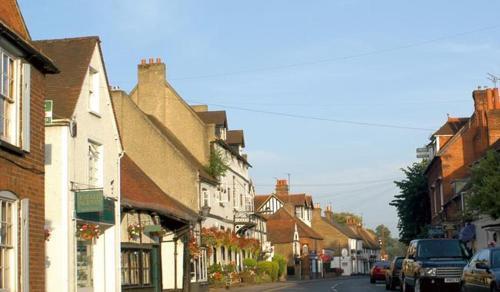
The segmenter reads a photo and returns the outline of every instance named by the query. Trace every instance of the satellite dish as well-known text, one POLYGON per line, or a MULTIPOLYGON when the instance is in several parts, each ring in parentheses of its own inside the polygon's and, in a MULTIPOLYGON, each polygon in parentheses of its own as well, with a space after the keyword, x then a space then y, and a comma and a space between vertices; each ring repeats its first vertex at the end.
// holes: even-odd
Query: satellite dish
POLYGON ((343 257, 347 257, 348 255, 348 250, 344 248, 343 248, 341 252, 341 253, 343 257))

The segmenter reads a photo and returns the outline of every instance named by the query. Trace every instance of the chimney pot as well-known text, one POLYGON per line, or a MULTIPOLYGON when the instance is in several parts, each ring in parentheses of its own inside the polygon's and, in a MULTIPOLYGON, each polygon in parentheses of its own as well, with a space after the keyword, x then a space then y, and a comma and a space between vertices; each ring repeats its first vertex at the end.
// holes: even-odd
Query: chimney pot
POLYGON ((162 64, 161 58, 156 58, 156 63, 160 64, 161 62, 162 64))
POLYGON ((141 59, 141 64, 144 65, 146 64, 146 59, 141 59))
POLYGON ((154 58, 149 58, 149 64, 153 64, 154 62, 154 58))

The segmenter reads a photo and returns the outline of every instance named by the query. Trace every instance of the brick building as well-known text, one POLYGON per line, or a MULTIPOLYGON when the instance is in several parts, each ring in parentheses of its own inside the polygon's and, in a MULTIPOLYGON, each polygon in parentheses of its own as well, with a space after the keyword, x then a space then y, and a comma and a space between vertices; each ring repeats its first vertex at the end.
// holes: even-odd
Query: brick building
POLYGON ((0 87, 0 200, 2 216, 2 229, 9 234, 2 236, 0 249, 3 255, 0 260, 0 291, 45 291, 45 267, 44 197, 44 101, 45 89, 44 84, 45 74, 57 74, 58 70, 51 60, 41 53, 32 45, 30 36, 16 1, 12 0, 2 0, 0 4, 0 55, 2 81, 0 87))
POLYGON ((431 209, 432 225, 442 226, 447 236, 456 236, 462 224, 462 212, 465 206, 464 194, 462 191, 467 184, 470 174, 470 165, 475 161, 481 158, 500 138, 500 100, 498 88, 486 89, 473 91, 474 111, 470 118, 456 118, 450 117, 442 127, 432 135, 429 146, 431 158, 425 173, 428 180, 431 209))

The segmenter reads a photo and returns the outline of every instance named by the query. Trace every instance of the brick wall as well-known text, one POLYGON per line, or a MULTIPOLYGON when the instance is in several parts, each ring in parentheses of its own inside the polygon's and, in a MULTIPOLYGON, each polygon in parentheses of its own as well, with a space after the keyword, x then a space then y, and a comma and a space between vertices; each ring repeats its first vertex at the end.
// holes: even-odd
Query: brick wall
MULTIPOLYGON (((32 82, 31 87, 31 152, 23 156, 17 155, 0 148, 0 190, 6 190, 16 194, 21 200, 26 198, 30 200, 29 228, 30 232, 29 236, 30 244, 29 250, 30 254, 30 291, 45 291, 45 250, 44 227, 44 111, 43 107, 44 93, 44 75, 33 68, 31 78, 32 82)), ((21 259, 19 255, 18 259, 19 267, 19 280, 21 275, 21 259)), ((21 246, 19 245, 18 249, 20 256, 21 246)))

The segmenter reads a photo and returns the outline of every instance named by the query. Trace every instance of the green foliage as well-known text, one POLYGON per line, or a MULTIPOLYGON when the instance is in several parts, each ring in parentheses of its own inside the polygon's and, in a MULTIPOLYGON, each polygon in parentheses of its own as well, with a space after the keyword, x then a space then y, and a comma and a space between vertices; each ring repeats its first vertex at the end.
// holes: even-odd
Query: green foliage
POLYGON ((251 258, 247 258, 243 260, 243 264, 246 270, 247 269, 255 269, 256 265, 257 265, 257 261, 255 259, 251 258))
POLYGON ((485 214, 496 220, 496 219, 500 218, 500 153, 493 150, 487 151, 487 155, 471 168, 471 180, 472 186, 471 193, 467 201, 467 208, 474 214, 485 214))
POLYGON ((217 272, 222 272, 222 266, 219 264, 214 264, 212 265, 207 268, 207 272, 211 274, 217 272))
POLYGON ((428 192, 427 180, 424 173, 427 163, 425 162, 414 163, 405 169, 401 169, 406 176, 403 180, 394 182, 401 192, 391 201, 390 205, 396 207, 399 220, 398 228, 399 230, 400 241, 407 244, 413 239, 418 238, 426 237, 426 227, 430 222, 430 204, 428 192))
POLYGON ((396 239, 391 237, 391 231, 384 225, 380 225, 375 228, 375 233, 380 240, 382 241, 382 245, 390 260, 396 256, 401 256, 405 255, 407 247, 403 243, 396 239))
POLYGON ((287 269, 287 260, 284 256, 277 254, 275 254, 272 260, 272 261, 277 263, 278 265, 278 277, 281 278, 285 276, 287 269))
POLYGON ((236 269, 235 265, 230 263, 230 264, 223 265, 222 270, 227 273, 231 273, 236 271, 236 269))
POLYGON ((220 150, 212 149, 210 155, 209 164, 205 169, 208 173, 214 177, 218 178, 224 175, 229 167, 227 162, 225 158, 224 159, 223 154, 220 150))
POLYGON ((260 276, 265 275, 263 274, 270 276, 270 277, 272 281, 276 281, 278 278, 279 268, 278 263, 274 262, 265 261, 261 261, 257 263, 257 274, 260 276))
POLYGON ((351 217, 355 219, 357 223, 362 223, 362 217, 348 212, 342 212, 338 213, 334 213, 333 215, 334 221, 341 224, 345 224, 347 222, 347 218, 351 217))

